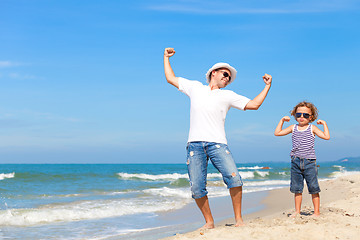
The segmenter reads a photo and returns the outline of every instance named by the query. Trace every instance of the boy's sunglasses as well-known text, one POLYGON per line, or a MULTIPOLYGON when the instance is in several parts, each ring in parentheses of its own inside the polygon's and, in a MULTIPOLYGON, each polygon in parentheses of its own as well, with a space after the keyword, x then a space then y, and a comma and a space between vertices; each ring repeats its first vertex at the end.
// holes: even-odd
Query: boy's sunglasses
POLYGON ((231 81, 231 77, 227 72, 219 70, 220 71, 224 74, 222 75, 227 78, 228 76, 229 81, 231 81))
POLYGON ((295 113, 295 117, 298 118, 299 118, 303 115, 304 118, 308 119, 311 115, 308 113, 295 113))

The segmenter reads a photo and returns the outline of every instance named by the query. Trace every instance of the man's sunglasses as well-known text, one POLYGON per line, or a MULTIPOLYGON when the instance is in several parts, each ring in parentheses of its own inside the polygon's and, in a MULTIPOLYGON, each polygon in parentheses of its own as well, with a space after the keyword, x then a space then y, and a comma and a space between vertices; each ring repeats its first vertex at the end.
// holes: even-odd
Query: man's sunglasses
POLYGON ((304 118, 308 119, 311 115, 308 113, 295 113, 295 117, 298 118, 299 118, 303 115, 304 118))
POLYGON ((224 74, 222 75, 227 78, 228 76, 229 82, 231 81, 231 77, 226 71, 220 70, 218 71, 220 71, 224 74))

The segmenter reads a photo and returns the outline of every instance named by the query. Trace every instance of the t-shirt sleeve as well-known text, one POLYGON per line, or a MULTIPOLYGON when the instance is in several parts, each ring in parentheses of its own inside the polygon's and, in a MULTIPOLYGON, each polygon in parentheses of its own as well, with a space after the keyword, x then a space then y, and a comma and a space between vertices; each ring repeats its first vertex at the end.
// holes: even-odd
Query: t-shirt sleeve
POLYGON ((230 99, 230 106, 237 109, 241 110, 245 110, 245 108, 248 103, 251 99, 247 98, 247 97, 237 94, 234 92, 230 91, 229 97, 230 99))
POLYGON ((192 92, 192 89, 198 85, 199 85, 199 82, 195 81, 193 81, 180 77, 179 78, 179 91, 183 92, 184 93, 188 96, 190 97, 192 92))

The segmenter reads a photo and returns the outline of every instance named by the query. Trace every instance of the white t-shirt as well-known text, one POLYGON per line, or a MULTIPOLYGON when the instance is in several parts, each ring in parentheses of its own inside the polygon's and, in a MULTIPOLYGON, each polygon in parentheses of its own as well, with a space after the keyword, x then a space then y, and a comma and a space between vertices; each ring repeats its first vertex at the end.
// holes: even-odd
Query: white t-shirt
POLYGON ((225 120, 228 110, 232 107, 243 110, 250 100, 249 98, 237 94, 230 90, 220 90, 222 89, 211 90, 209 86, 205 85, 197 81, 191 81, 183 78, 179 78, 179 90, 187 95, 191 99, 190 118, 190 126, 188 142, 203 141, 221 143, 227 144, 227 141, 225 133, 225 120))

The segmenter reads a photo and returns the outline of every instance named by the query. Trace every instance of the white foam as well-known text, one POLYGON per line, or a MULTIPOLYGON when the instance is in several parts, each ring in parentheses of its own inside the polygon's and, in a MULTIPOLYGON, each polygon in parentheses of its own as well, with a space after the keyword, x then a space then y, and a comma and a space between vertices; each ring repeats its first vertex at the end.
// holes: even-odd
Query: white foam
POLYGON ((11 173, 1 173, 0 176, 0 180, 3 180, 7 178, 14 178, 15 176, 15 172, 11 173))
POLYGON ((135 214, 148 213, 178 209, 190 202, 186 200, 181 201, 179 198, 171 200, 162 198, 159 205, 159 198, 135 198, 131 199, 86 201, 64 204, 53 204, 41 206, 39 208, 23 209, 16 209, 0 210, 0 226, 27 226, 60 222, 74 221, 105 218, 112 217, 135 214))
POLYGON ((339 172, 345 172, 346 170, 345 171, 346 168, 342 166, 337 165, 333 165, 332 167, 340 169, 339 170, 339 172))
POLYGON ((190 194, 189 188, 178 188, 174 189, 174 188, 163 187, 161 188, 156 188, 143 190, 143 192, 154 195, 162 196, 163 197, 173 197, 189 199, 191 198, 191 192, 190 194))
POLYGON ((343 166, 337 165, 333 165, 332 167, 341 168, 345 168, 343 166))
MULTIPOLYGON (((165 180, 172 180, 185 179, 189 179, 188 176, 188 174, 181 174, 177 173, 169 174, 162 174, 154 175, 141 173, 139 174, 121 173, 117 173, 117 175, 124 179, 139 178, 137 179, 154 181, 165 180)), ((220 173, 208 173, 207 176, 209 178, 220 178, 222 177, 220 173)))
POLYGON ((338 178, 339 177, 351 175, 355 174, 359 174, 360 172, 360 171, 348 171, 345 170, 341 171, 336 171, 330 174, 330 177, 338 178))
POLYGON ((274 186, 272 187, 264 187, 253 189, 249 189, 245 188, 243 189, 243 193, 257 192, 262 191, 266 191, 275 189, 282 188, 282 186, 274 186))
POLYGON ((219 173, 208 173, 207 176, 207 178, 222 178, 222 175, 219 173))
POLYGON ((224 182, 222 181, 224 180, 220 180, 216 181, 207 181, 207 186, 220 187, 226 186, 224 182))
POLYGON ((240 173, 242 179, 245 179, 254 178, 254 172, 253 171, 241 172, 240 170, 239 174, 240 173))
POLYGON ((174 174, 161 174, 157 175, 145 174, 142 173, 138 174, 122 173, 124 172, 120 173, 117 173, 117 175, 124 179, 137 178, 145 180, 150 180, 154 181, 159 180, 173 180, 182 179, 180 178, 188 179, 188 175, 186 174, 172 173, 174 174))
POLYGON ((252 186, 250 187, 257 186, 271 186, 284 185, 288 185, 290 184, 290 180, 269 180, 265 181, 248 181, 244 183, 244 186, 252 186))
POLYGON ((255 171, 256 173, 262 177, 265 177, 269 175, 269 171, 255 171))
POLYGON ((210 187, 206 188, 208 189, 208 197, 211 198, 216 197, 229 196, 229 190, 225 187, 210 187))
MULTIPOLYGON (((121 178, 126 179, 138 178, 136 179, 151 181, 168 180, 189 179, 187 174, 181 174, 177 173, 169 174, 160 174, 156 175, 140 173, 138 174, 134 174, 121 172, 116 174, 121 178)), ((254 178, 255 176, 254 174, 255 172, 262 177, 266 177, 270 174, 269 171, 239 171, 240 175, 241 175, 242 179, 254 178)), ((219 173, 208 173, 206 178, 222 178, 222 175, 219 173)), ((252 167, 252 169, 264 169, 261 167, 252 167)))
POLYGON ((240 167, 237 169, 242 170, 255 170, 268 169, 272 169, 269 167, 255 166, 251 167, 240 167))

